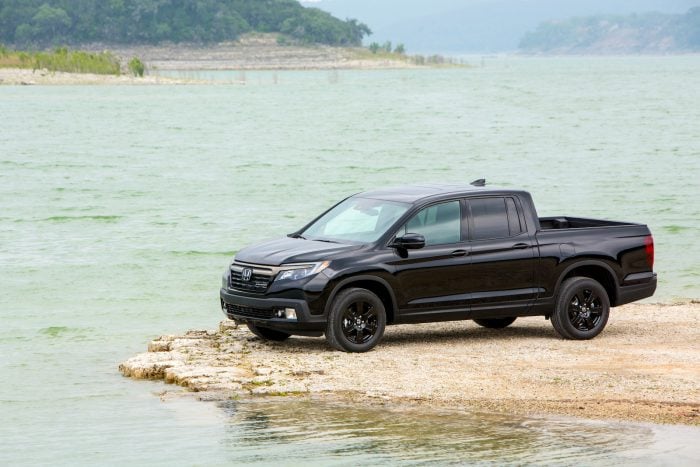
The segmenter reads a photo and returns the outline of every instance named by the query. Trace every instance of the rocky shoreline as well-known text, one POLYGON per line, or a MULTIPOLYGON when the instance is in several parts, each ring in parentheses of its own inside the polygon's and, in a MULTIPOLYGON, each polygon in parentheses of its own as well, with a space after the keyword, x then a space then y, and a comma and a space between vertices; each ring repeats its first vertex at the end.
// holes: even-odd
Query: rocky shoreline
MULTIPOLYGON (((149 344, 147 353, 140 354, 122 363, 118 368, 123 375, 137 379, 163 380, 207 400, 222 400, 245 397, 337 397, 363 403, 405 402, 463 409, 523 414, 562 414, 591 418, 632 420, 700 426, 700 303, 667 305, 629 305, 614 309, 607 328, 599 337, 590 341, 566 341, 556 337, 550 323, 540 318, 521 318, 505 330, 482 329, 470 321, 392 326, 388 328, 383 342, 373 351, 363 354, 350 354, 334 351, 320 338, 293 337, 282 343, 262 341, 230 320, 222 321, 218 330, 189 331, 179 336, 161 336, 149 344)), ((176 395, 182 389, 174 388, 165 392, 176 395)))
POLYGON ((95 44, 85 47, 88 51, 96 52, 110 50, 125 63, 133 57, 138 57, 145 62, 150 69, 161 70, 307 70, 419 68, 408 56, 393 54, 372 54, 366 49, 359 47, 337 47, 318 44, 290 44, 282 45, 277 42, 277 34, 255 33, 244 35, 235 41, 209 45, 183 44, 136 46, 124 46, 105 44, 95 44))
POLYGON ((323 70, 346 69, 389 69, 422 68, 410 61, 409 57, 391 56, 374 56, 368 53, 366 49, 335 47, 321 45, 299 46, 280 46, 269 37, 249 37, 236 42, 211 45, 204 47, 195 45, 141 46, 126 47, 103 45, 94 45, 86 48, 95 53, 104 50, 110 50, 123 61, 127 61, 132 57, 139 57, 152 70, 323 70))

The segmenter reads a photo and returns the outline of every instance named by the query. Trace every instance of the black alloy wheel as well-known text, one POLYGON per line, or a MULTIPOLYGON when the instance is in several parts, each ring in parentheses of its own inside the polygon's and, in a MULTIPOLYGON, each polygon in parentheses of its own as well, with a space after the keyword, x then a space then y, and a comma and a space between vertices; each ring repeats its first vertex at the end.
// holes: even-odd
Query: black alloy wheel
POLYGON ((599 296, 592 290, 588 288, 581 288, 574 294, 569 303, 567 311, 569 322, 578 330, 586 332, 595 329, 599 324, 603 316, 603 311, 602 302, 599 296))
POLYGON ((350 304, 345 310, 342 317, 342 330, 346 339, 354 344, 363 344, 370 340, 376 333, 378 326, 378 318, 377 311, 371 303, 360 300, 350 304))
POLYGON ((340 292, 333 300, 329 314, 326 332, 326 338, 330 345, 339 350, 350 352, 365 352, 373 348, 382 338, 386 324, 386 314, 383 302, 375 294, 368 290, 359 288, 350 288, 340 292))
POLYGON ((557 299, 556 308, 552 316, 552 325, 561 336, 567 339, 590 339, 601 333, 608 321, 610 306, 608 295, 605 289, 599 282, 587 277, 574 277, 566 280, 561 284, 560 291, 557 299))

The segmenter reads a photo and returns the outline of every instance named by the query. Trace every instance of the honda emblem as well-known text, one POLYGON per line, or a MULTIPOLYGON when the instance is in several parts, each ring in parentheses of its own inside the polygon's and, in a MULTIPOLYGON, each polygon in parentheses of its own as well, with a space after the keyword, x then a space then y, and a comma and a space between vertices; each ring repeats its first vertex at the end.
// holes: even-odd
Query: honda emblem
POLYGON ((251 268, 243 268, 241 273, 241 277, 243 281, 247 282, 251 280, 253 271, 252 270, 251 268))

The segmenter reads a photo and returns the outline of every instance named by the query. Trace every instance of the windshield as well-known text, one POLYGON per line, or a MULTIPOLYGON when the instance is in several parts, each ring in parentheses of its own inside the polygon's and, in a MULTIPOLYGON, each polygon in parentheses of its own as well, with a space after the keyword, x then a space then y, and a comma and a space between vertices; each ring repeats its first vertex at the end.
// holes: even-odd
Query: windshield
POLYGON ((358 197, 351 197, 336 206, 321 217, 300 234, 305 238, 313 240, 344 241, 355 243, 371 243, 380 238, 409 208, 411 204, 358 197))

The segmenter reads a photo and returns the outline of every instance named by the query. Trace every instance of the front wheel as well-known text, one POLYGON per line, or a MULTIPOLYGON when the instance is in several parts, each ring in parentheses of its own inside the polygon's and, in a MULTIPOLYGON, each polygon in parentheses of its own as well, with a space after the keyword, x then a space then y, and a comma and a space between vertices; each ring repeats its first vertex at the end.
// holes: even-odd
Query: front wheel
POLYGON ((284 332, 278 331, 263 327, 258 326, 250 323, 246 323, 250 331, 255 335, 260 338, 264 340, 279 341, 283 341, 290 337, 290 334, 284 332))
POLYGON ((506 318, 492 318, 478 319, 474 319, 474 322, 479 325, 486 328, 497 329, 501 329, 506 327, 513 323, 516 319, 516 317, 508 317, 506 318))
POLYGON ((573 277, 566 280, 561 284, 554 311, 551 317, 552 326, 560 336, 566 339, 583 340, 590 339, 598 335, 606 326, 609 316, 610 304, 607 292, 601 284, 593 279, 585 277, 573 277))
POLYGON ((386 313, 383 303, 375 294, 368 290, 359 288, 350 288, 340 292, 332 303, 328 318, 326 333, 326 338, 329 344, 336 349, 348 352, 365 352, 377 345, 383 335, 386 324, 386 313))

